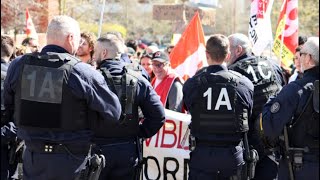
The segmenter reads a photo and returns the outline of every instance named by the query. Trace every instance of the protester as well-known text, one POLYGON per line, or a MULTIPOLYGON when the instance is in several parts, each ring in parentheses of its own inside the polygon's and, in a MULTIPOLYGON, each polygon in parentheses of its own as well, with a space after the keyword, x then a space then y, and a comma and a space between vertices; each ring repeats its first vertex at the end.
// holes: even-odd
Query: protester
POLYGON ((134 49, 130 47, 127 47, 127 54, 129 58, 132 62, 138 62, 138 60, 136 56, 136 53, 134 49))
POLYGON ((131 47, 136 53, 138 49, 138 44, 136 40, 131 39, 127 41, 126 45, 127 47, 131 47))
POLYGON ((191 133, 190 143, 191 149, 189 167, 189 179, 194 180, 199 179, 203 180, 220 179, 241 179, 242 169, 245 163, 244 159, 243 144, 243 140, 248 129, 248 121, 251 116, 253 104, 253 85, 248 78, 238 73, 228 70, 226 66, 222 65, 230 56, 229 43, 228 38, 223 35, 217 34, 210 37, 206 45, 206 55, 209 66, 187 80, 183 88, 183 99, 188 110, 192 116, 190 125, 191 133))
POLYGON ((296 50, 294 58, 294 62, 295 70, 293 73, 290 77, 288 81, 288 83, 289 83, 298 79, 301 79, 303 75, 301 71, 300 57, 300 53, 301 47, 297 47, 296 50))
POLYGON ((152 62, 151 57, 152 59, 152 55, 148 54, 145 52, 142 56, 140 60, 140 63, 145 70, 146 70, 150 77, 150 81, 152 81, 154 79, 155 75, 153 72, 152 62))
POLYGON ((315 87, 314 82, 319 80, 319 37, 310 37, 300 50, 300 55, 301 71, 304 73, 303 78, 292 82, 284 87, 276 97, 271 97, 264 107, 263 112, 262 126, 265 136, 272 138, 282 137, 281 150, 282 155, 279 164, 279 173, 278 180, 285 180, 291 179, 300 180, 319 180, 319 96, 319 84, 315 87))
POLYGON ((39 48, 38 40, 34 38, 30 37, 28 37, 24 39, 21 44, 23 46, 26 48, 25 53, 39 52, 37 51, 41 50, 39 48))
POLYGON ((16 138, 16 127, 14 123, 13 124, 13 119, 10 119, 10 122, 6 123, 6 122, 2 120, 6 118, 3 92, 4 94, 4 85, 3 85, 5 78, 6 80, 7 70, 9 65, 10 59, 14 52, 15 47, 13 39, 9 36, 1 35, 1 180, 6 180, 10 178, 13 174, 14 173, 16 164, 10 163, 9 164, 10 158, 10 151, 15 151, 14 147, 12 145, 14 142, 16 138))
POLYGON ((263 106, 267 101, 269 97, 277 94, 285 83, 282 74, 280 67, 271 60, 266 57, 257 57, 252 55, 251 49, 251 44, 249 39, 246 35, 238 33, 234 33, 228 37, 230 44, 230 51, 231 53, 230 58, 227 62, 228 66, 228 69, 236 71, 250 79, 254 86, 254 100, 252 114, 251 118, 249 120, 249 133, 248 131, 249 144, 253 146, 253 148, 257 150, 259 155, 259 160, 256 166, 254 179, 259 180, 274 180, 277 176, 277 164, 275 161, 275 157, 274 152, 269 150, 271 148, 265 146, 263 141, 259 138, 258 133, 255 129, 256 125, 255 126, 256 120, 260 117, 259 114, 261 113, 263 106))
POLYGON ((174 47, 174 45, 170 45, 166 48, 166 52, 170 55, 170 54, 174 47))
POLYGON ((96 39, 96 38, 94 34, 89 32, 82 32, 81 34, 81 38, 83 43, 79 45, 79 47, 76 55, 77 55, 82 62, 90 64, 95 67, 96 67, 96 63, 94 62, 92 58, 94 51, 94 46, 96 39))
POLYGON ((27 54, 14 60, 10 65, 8 70, 8 74, 4 84, 4 101, 5 109, 8 114, 8 119, 12 118, 13 114, 18 127, 17 136, 25 141, 26 147, 23 158, 23 180, 37 180, 52 179, 67 180, 74 179, 82 175, 83 170, 90 168, 89 174, 94 170, 87 161, 85 157, 89 154, 91 147, 91 140, 93 133, 88 124, 99 116, 102 121, 118 121, 121 113, 121 105, 117 97, 109 88, 102 75, 89 65, 74 57, 81 42, 79 23, 69 16, 54 16, 48 26, 46 36, 47 44, 40 53, 32 54, 27 54))
POLYGON ((110 89, 117 93, 122 105, 122 115, 119 122, 104 122, 97 120, 93 121, 93 129, 95 133, 95 140, 97 152, 101 152, 106 158, 106 168, 104 168, 100 177, 101 180, 138 179, 142 158, 142 145, 137 138, 148 138, 156 134, 163 124, 165 120, 165 114, 160 99, 148 81, 137 72, 129 67, 125 63, 120 60, 121 54, 122 42, 115 37, 109 36, 105 37, 100 37, 96 42, 94 58, 101 65, 97 68, 101 71, 109 85, 110 89), (144 115, 144 120, 139 123, 139 119, 138 106, 144 115))
POLYGON ((161 51, 158 51, 153 54, 152 59, 152 66, 153 72, 155 75, 155 77, 151 83, 157 93, 160 97, 162 103, 165 108, 171 110, 179 112, 184 112, 182 98, 183 100, 183 95, 182 91, 183 83, 184 81, 179 77, 177 73, 176 74, 170 65, 170 58, 166 53, 161 51))

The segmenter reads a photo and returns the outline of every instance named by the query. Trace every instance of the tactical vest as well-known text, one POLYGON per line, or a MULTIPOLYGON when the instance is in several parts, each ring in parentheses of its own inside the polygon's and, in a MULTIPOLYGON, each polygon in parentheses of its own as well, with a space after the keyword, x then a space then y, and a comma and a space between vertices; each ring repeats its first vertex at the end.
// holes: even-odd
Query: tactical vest
POLYGON ((228 67, 228 69, 236 71, 250 79, 254 86, 254 104, 252 112, 253 114, 252 118, 256 118, 261 111, 265 103, 266 103, 270 96, 277 94, 282 87, 276 82, 276 73, 273 68, 271 62, 265 57, 259 56, 261 57, 255 57, 253 56, 236 62, 228 67))
POLYGON ((319 108, 318 110, 319 104, 319 99, 315 100, 314 96, 320 97, 319 96, 319 80, 317 80, 311 87, 310 84, 304 85, 304 90, 305 88, 307 93, 310 93, 308 100, 301 113, 294 119, 293 123, 289 125, 288 132, 289 140, 291 148, 292 147, 300 147, 302 148, 307 147, 312 150, 318 150, 319 152, 319 108))
POLYGON ((120 120, 117 122, 107 121, 101 120, 93 121, 93 128, 96 137, 114 138, 121 137, 125 138, 130 137, 136 137, 138 133, 139 127, 139 119, 138 106, 135 101, 137 88, 138 78, 142 75, 138 72, 133 69, 129 69, 130 65, 127 66, 123 67, 125 72, 123 75, 115 76, 111 75, 108 69, 104 67, 100 69, 101 73, 105 78, 107 82, 109 87, 118 97, 120 101, 122 110, 120 120))
POLYGON ((89 127, 88 120, 88 116, 89 112, 86 101, 78 98, 74 96, 67 84, 69 80, 70 73, 75 65, 81 61, 66 53, 58 53, 48 52, 47 54, 43 55, 36 53, 23 55, 21 62, 23 62, 19 76, 20 75, 17 85, 17 89, 15 97, 15 116, 18 126, 31 129, 62 131, 69 131, 86 129, 89 127))
POLYGON ((197 81, 199 89, 197 89, 198 94, 193 100, 192 108, 191 106, 190 111, 192 118, 192 123, 191 130, 193 135, 201 140, 207 139, 208 136, 213 135, 222 135, 227 134, 231 135, 237 133, 245 132, 249 130, 248 121, 248 114, 247 109, 242 109, 236 108, 236 104, 241 103, 241 99, 237 95, 236 89, 239 82, 240 77, 241 79, 241 74, 231 71, 221 71, 216 73, 211 73, 203 72, 196 76, 197 81))

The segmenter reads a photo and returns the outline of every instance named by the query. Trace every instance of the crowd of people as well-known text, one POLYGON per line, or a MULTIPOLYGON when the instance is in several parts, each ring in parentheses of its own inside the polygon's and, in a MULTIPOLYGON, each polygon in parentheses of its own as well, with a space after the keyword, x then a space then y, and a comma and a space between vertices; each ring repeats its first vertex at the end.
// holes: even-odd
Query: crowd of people
POLYGON ((244 180, 253 179, 258 180, 319 179, 319 90, 319 37, 300 37, 291 69, 280 66, 271 58, 252 54, 250 41, 246 35, 239 33, 229 35, 213 34, 206 43, 206 54, 208 66, 201 69, 192 77, 185 81, 170 66, 170 54, 174 46, 170 45, 164 50, 160 50, 155 42, 147 45, 131 39, 125 40, 119 32, 107 32, 97 38, 92 32, 81 32, 77 21, 69 16, 55 16, 48 25, 46 36, 47 45, 41 48, 36 39, 27 37, 19 48, 9 36, 1 34, 1 179, 46 180, 59 180, 82 179, 97 180, 140 179, 143 161, 142 146, 143 140, 156 134, 165 123, 165 109, 191 115, 189 143, 190 147, 189 180, 244 180))

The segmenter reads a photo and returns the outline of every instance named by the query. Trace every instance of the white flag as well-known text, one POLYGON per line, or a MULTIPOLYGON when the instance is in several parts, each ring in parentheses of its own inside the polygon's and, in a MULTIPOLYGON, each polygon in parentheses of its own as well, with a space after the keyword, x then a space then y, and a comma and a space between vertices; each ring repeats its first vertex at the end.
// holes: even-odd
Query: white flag
POLYGON ((248 35, 253 47, 252 48, 252 52, 259 57, 268 45, 269 44, 273 42, 271 23, 271 20, 270 15, 273 3, 274 0, 252 0, 251 5, 251 9, 249 25, 248 35))

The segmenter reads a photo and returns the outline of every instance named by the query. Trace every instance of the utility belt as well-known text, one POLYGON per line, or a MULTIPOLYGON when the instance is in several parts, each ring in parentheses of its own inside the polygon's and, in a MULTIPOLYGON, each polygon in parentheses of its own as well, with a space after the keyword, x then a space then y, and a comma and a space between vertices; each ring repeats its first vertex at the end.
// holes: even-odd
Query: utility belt
POLYGON ((238 142, 240 141, 208 141, 196 140, 196 145, 198 146, 202 146, 217 147, 227 147, 242 146, 242 141, 238 142))
POLYGON ((242 141, 216 141, 200 140, 195 137, 191 135, 189 137, 189 148, 192 152, 197 146, 202 147, 220 147, 225 148, 237 146, 242 146, 242 141))
POLYGON ((87 154, 90 148, 90 144, 64 144, 48 142, 47 143, 43 142, 39 142, 35 143, 34 142, 30 143, 31 142, 26 142, 26 148, 30 151, 40 153, 63 153, 82 154, 87 154))

